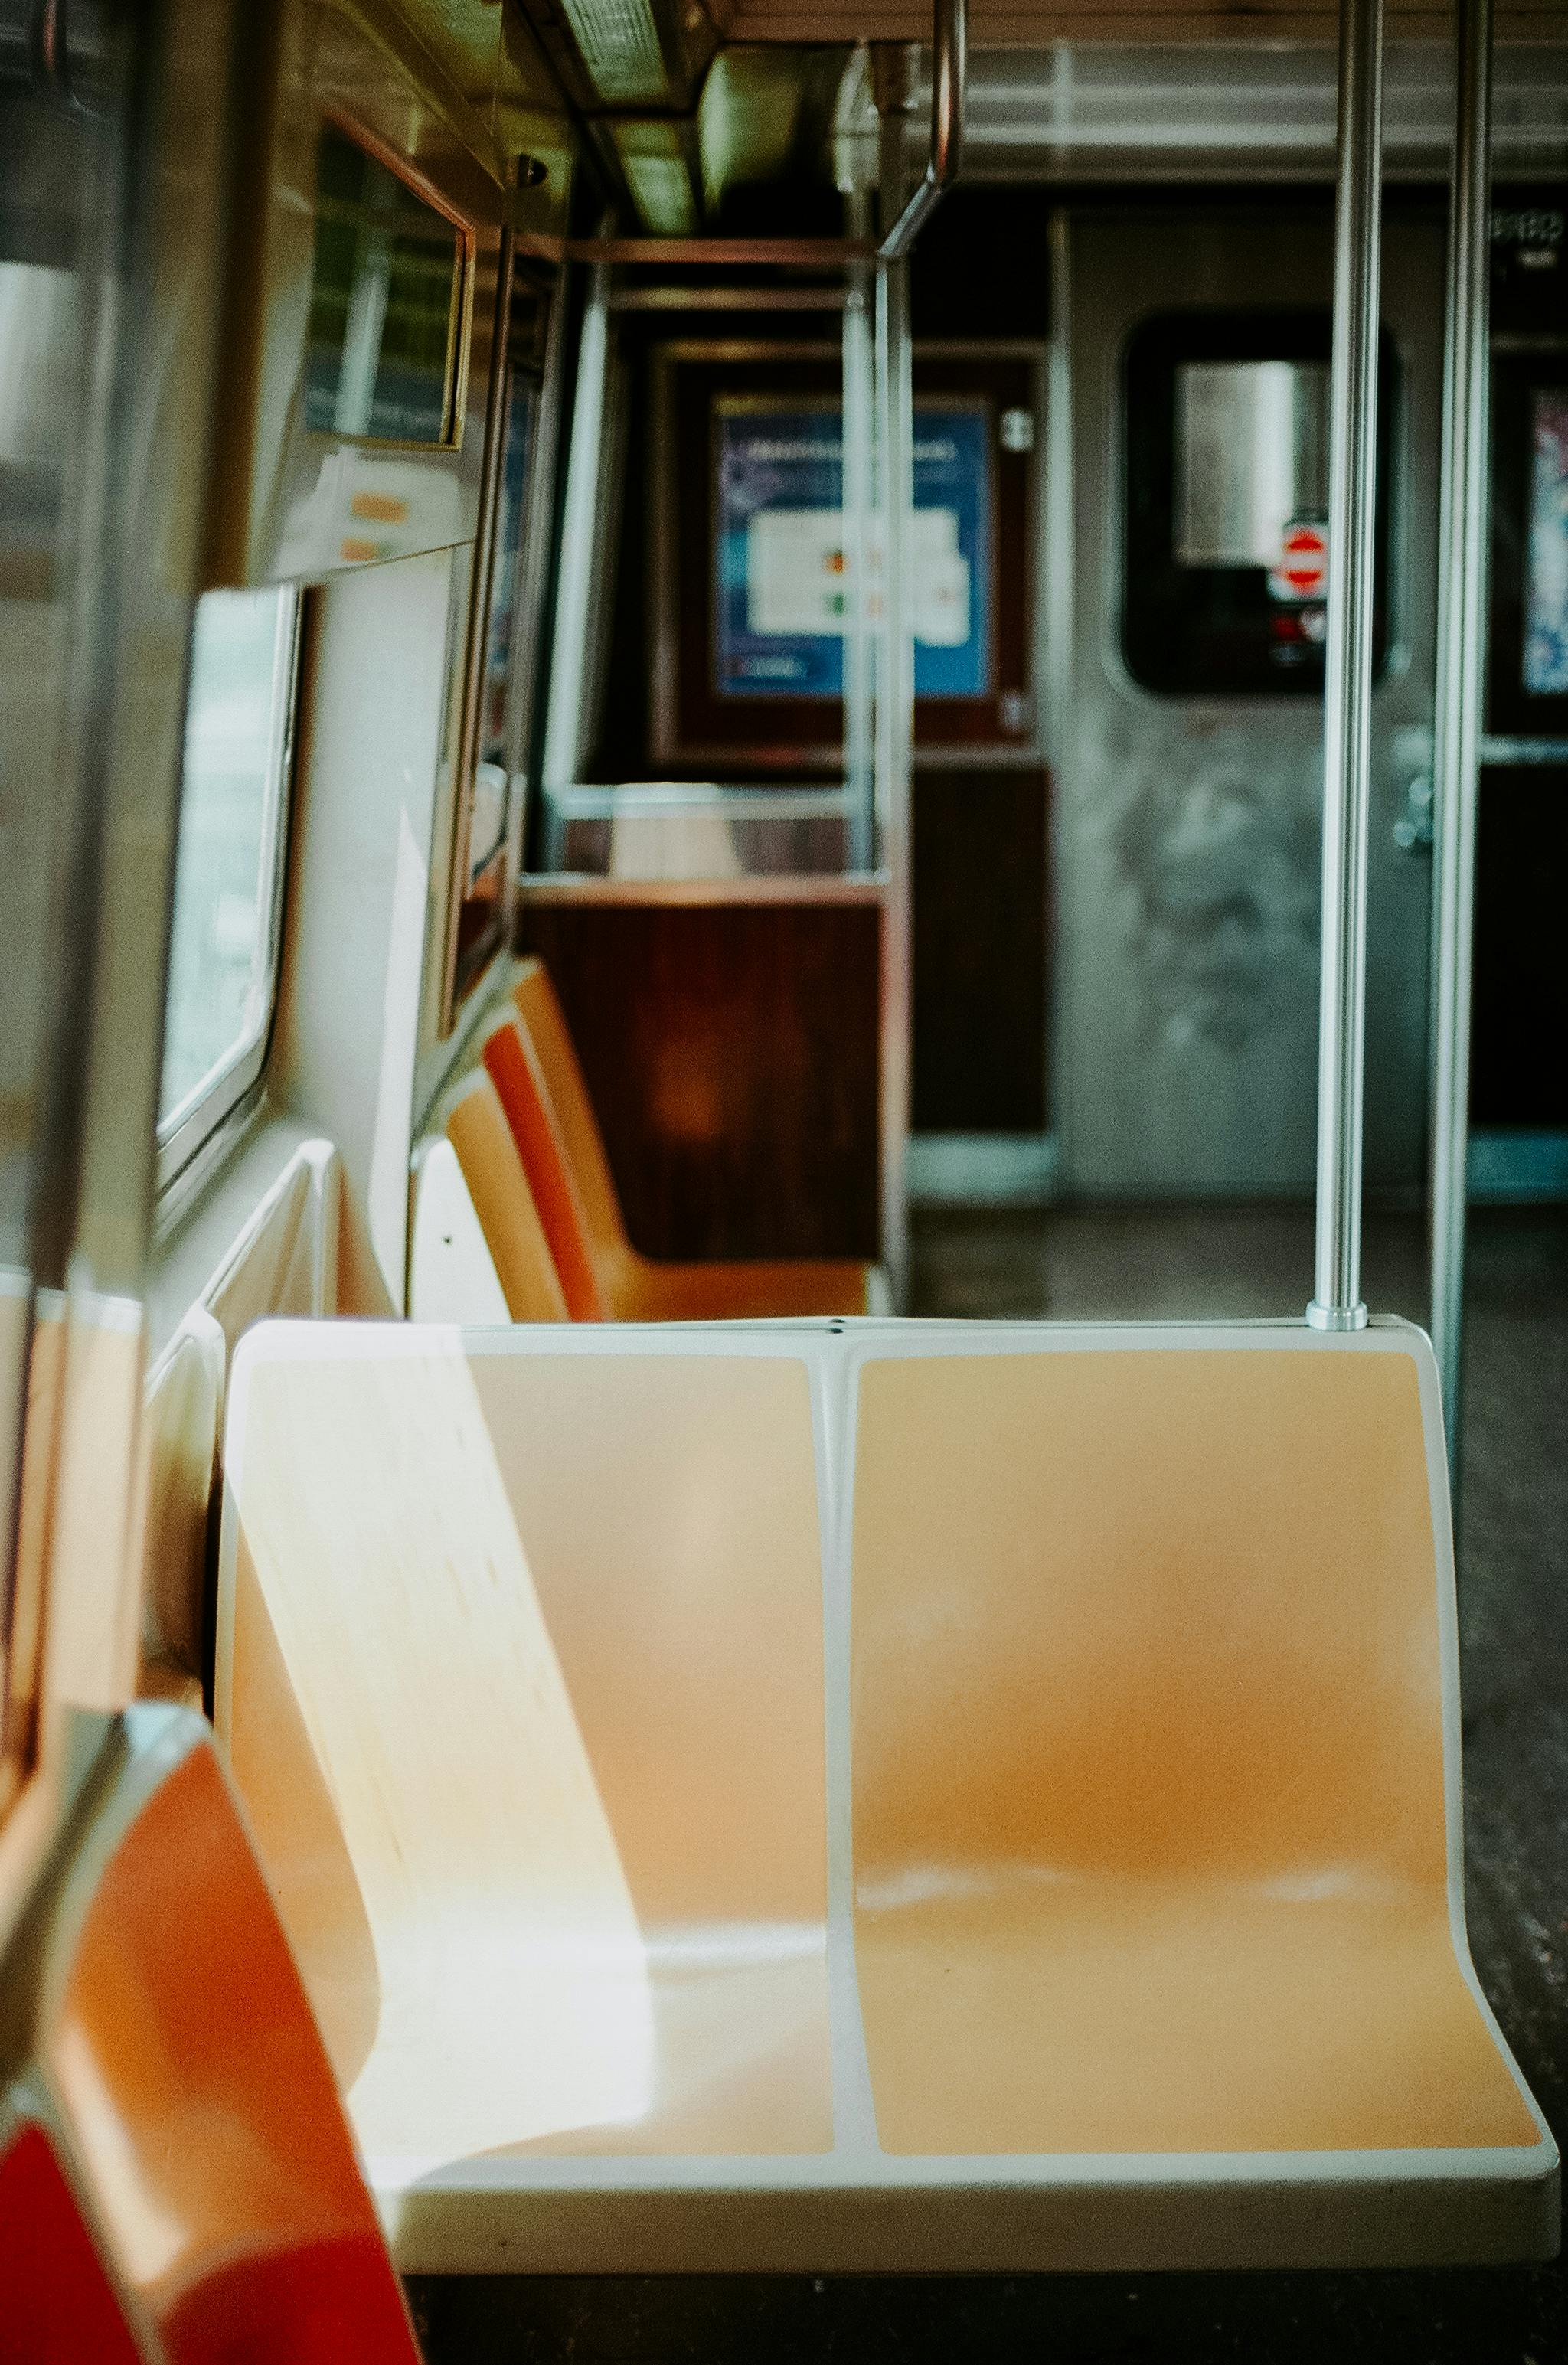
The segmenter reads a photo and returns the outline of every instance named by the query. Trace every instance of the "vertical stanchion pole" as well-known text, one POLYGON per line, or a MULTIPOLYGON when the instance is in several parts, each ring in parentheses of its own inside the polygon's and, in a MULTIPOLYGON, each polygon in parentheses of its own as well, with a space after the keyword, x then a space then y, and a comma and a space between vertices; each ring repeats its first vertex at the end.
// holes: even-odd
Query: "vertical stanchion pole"
POLYGON ((1370 801, 1372 625, 1375 572, 1376 461, 1381 266, 1382 0, 1340 0, 1336 234, 1330 417, 1330 567, 1326 666, 1322 912, 1315 1293, 1306 1319, 1319 1329, 1350 1330, 1365 1326, 1360 1283, 1366 925, 1366 877, 1370 801))
MULTIPOLYGON (((880 610, 875 758, 880 869, 885 880, 880 910, 879 1143, 882 1254, 898 1309, 905 1303, 908 1272, 906 1165, 911 1087, 911 769, 913 713, 913 623, 906 578, 909 511, 913 501, 913 388, 907 263, 879 259, 876 271, 875 339, 880 560, 877 581, 880 610)), ((884 112, 882 184, 885 205, 895 208, 902 190, 902 114, 893 107, 884 112)))
POLYGON ((1458 1475, 1468 1138, 1471 993, 1479 742, 1483 703, 1489 351, 1489 159, 1492 65, 1492 0, 1457 0, 1456 54, 1457 101, 1449 249, 1435 763, 1436 838, 1431 1195, 1431 1324, 1445 1413, 1450 1474, 1458 1475))
MULTIPOLYGON (((872 652, 870 641, 871 521, 876 423, 871 274, 863 266, 852 266, 847 275, 842 343, 843 486, 847 592, 844 643, 844 756, 848 868, 867 873, 876 866, 876 846, 872 652)), ((868 208, 863 197, 852 202, 852 227, 857 236, 866 235, 868 208)))

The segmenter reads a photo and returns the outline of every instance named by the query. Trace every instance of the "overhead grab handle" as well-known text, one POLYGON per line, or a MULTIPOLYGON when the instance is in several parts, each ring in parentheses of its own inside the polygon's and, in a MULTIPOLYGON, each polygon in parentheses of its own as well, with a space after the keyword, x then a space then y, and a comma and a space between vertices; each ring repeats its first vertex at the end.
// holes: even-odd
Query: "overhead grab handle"
POLYGON ((924 175, 879 246, 879 259, 887 263, 906 257, 920 230, 958 174, 962 151, 967 70, 967 0, 935 0, 930 154, 924 175))

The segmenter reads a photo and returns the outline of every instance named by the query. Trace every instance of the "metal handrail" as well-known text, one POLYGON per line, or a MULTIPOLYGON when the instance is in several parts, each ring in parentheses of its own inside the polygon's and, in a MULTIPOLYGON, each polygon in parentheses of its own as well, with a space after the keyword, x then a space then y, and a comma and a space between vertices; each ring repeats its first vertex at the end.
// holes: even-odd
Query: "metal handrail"
POLYGON ((1482 738, 1485 644, 1484 562, 1487 515, 1489 336, 1489 172, 1492 114, 1493 0, 1458 0, 1455 139, 1449 263, 1436 759, 1435 992, 1431 1163, 1431 1333, 1440 1377, 1452 1479, 1458 1481, 1470 1073, 1470 1033, 1479 764, 1487 745, 1482 738))
POLYGON ((1330 405, 1330 570, 1326 648, 1324 808, 1315 1283, 1306 1320, 1318 1329, 1360 1329, 1368 1319, 1360 1287, 1363 1123, 1366 925, 1381 262, 1380 207, 1383 0, 1342 0, 1339 17, 1338 146, 1330 405))
POLYGON ((879 261, 899 261, 908 253, 919 231, 956 176, 961 161, 967 87, 967 0, 935 0, 931 144, 925 174, 878 249, 879 261))

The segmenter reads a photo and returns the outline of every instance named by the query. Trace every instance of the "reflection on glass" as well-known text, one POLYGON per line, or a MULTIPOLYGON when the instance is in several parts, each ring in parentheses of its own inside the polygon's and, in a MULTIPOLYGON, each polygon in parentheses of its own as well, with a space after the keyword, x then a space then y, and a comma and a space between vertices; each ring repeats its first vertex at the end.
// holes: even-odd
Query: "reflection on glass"
POLYGON ((198 603, 192 648, 160 1109, 160 1130, 165 1132, 264 1031, 272 993, 271 923, 289 686, 292 678, 292 596, 287 590, 207 593, 198 603))
POLYGON ((315 239, 305 385, 305 422, 312 431, 422 444, 442 443, 452 430, 454 363, 464 256, 461 238, 452 223, 343 134, 327 124, 319 145, 315 239))
POLYGON ((1255 362, 1186 362, 1177 369, 1175 554, 1178 563, 1189 566, 1274 566, 1280 558, 1283 531, 1292 521, 1327 514, 1328 470, 1328 368, 1325 363, 1255 362))
POLYGON ((1568 692, 1568 388, 1538 389, 1533 402, 1531 506, 1528 551, 1527 613, 1523 671, 1524 689, 1534 694, 1559 695, 1568 692))
POLYGON ((481 685, 477 757, 470 834, 470 876, 476 880, 499 852, 507 833, 510 780, 507 725, 511 647, 537 392, 535 382, 518 369, 510 371, 505 409, 504 439, 481 685))
POLYGON ((0 597, 45 600, 54 589, 57 532, 82 371, 77 275, 62 266, 0 259, 0 597))

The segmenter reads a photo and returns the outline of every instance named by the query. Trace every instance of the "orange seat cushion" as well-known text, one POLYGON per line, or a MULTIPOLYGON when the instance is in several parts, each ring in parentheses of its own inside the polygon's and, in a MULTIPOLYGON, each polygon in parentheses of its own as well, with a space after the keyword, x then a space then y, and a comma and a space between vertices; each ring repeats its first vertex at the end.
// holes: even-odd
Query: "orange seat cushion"
POLYGON ((579 1205, 545 1098, 535 1059, 531 1054, 517 1026, 509 1019, 491 1032, 483 1048, 483 1060, 511 1127, 572 1320, 602 1320, 608 1312, 589 1252, 579 1205))
POLYGON ((270 1896, 208 1739, 200 1740, 163 1776, 102 1872, 88 1905, 45 2057, 94 2202, 116 2247, 122 2273, 144 2301, 172 2365, 419 2365, 403 2299, 355 2158, 326 2055, 270 1896))

